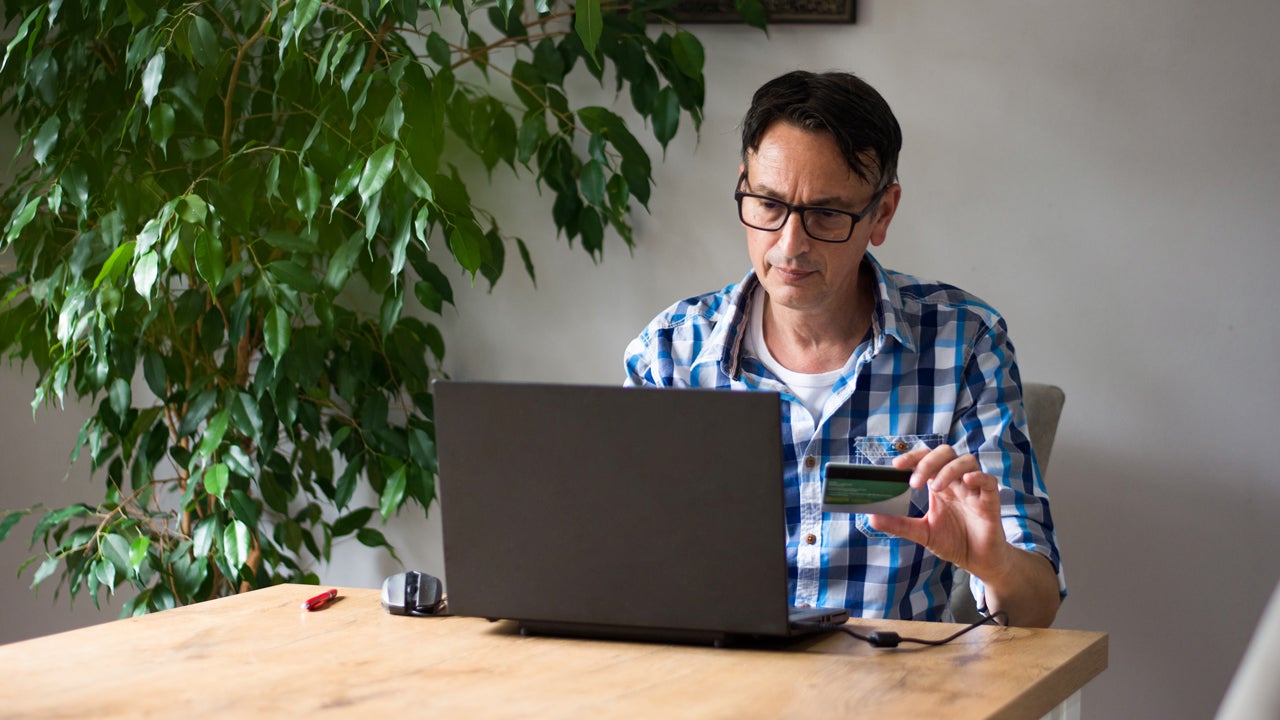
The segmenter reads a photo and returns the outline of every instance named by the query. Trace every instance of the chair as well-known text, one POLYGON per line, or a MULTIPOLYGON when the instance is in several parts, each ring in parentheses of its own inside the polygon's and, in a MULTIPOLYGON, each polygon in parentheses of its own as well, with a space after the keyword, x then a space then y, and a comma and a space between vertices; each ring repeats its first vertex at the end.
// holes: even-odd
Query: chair
MULTIPOLYGON (((1041 383, 1023 383, 1023 398, 1031 441, 1042 477, 1047 473, 1048 464, 1065 398, 1065 392, 1057 386, 1041 383)), ((949 601, 952 612, 957 622, 970 623, 981 619, 975 601, 969 589, 969 573, 957 568, 953 589, 949 601)))

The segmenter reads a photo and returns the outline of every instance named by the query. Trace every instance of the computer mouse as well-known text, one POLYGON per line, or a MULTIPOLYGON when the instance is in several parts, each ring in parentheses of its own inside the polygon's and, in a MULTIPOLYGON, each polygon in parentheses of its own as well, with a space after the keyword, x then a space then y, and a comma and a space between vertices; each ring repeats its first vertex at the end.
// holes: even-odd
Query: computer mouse
POLYGON ((381 603, 384 609, 394 615, 422 616, 443 614, 445 610, 445 601, 442 582, 432 575, 416 571, 408 571, 389 576, 382 585, 381 603))

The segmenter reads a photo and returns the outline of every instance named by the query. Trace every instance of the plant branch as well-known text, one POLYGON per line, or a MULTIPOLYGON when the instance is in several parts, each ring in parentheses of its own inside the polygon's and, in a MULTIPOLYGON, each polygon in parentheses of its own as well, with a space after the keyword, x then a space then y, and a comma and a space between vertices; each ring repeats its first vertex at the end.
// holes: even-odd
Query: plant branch
MULTIPOLYGON (((264 36, 274 13, 268 13, 254 34, 243 43, 238 44, 237 53, 231 69, 223 104, 224 115, 221 145, 224 155, 230 154, 231 132, 233 121, 232 105, 240 71, 248 50, 264 36)), ((288 0, 280 6, 284 7, 288 0)))

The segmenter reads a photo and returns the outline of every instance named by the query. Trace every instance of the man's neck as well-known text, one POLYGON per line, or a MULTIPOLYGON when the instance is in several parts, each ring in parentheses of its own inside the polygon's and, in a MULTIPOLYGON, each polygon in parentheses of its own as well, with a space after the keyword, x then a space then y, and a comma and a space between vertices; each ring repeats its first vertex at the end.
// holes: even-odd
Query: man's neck
POLYGON ((871 289, 875 282, 865 266, 852 296, 847 304, 848 310, 829 309, 801 310, 783 307, 773 302, 766 295, 763 311, 763 336, 770 353, 776 361, 794 372, 813 374, 840 369, 847 363, 850 356, 862 342, 870 328, 875 302, 874 294, 871 289))

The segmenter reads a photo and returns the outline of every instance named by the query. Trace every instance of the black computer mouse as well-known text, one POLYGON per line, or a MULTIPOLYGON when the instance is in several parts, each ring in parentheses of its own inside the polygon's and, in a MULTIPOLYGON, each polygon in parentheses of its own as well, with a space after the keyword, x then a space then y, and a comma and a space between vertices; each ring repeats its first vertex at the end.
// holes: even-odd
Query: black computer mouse
POLYGON ((446 606, 441 580, 431 575, 416 571, 406 571, 388 577, 384 582, 382 588, 381 602, 384 609, 394 615, 424 616, 445 614, 446 606))

